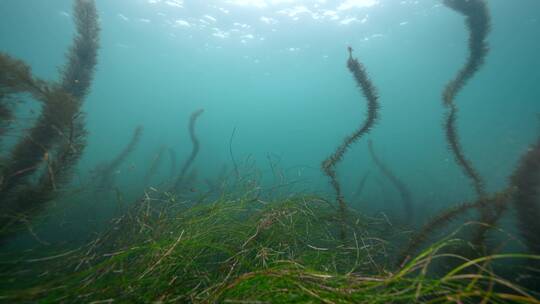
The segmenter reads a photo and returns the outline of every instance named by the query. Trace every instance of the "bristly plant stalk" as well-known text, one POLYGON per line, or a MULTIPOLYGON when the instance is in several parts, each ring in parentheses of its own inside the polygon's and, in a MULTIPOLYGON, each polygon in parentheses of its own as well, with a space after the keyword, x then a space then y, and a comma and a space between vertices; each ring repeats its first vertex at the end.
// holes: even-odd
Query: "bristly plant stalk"
POLYGON ((188 128, 191 141, 192 141, 192 150, 190 156, 186 160, 182 168, 179 176, 176 181, 175 185, 175 189, 178 189, 184 178, 188 170, 191 166, 195 160, 199 152, 200 148, 200 143, 196 135, 195 130, 196 123, 198 119, 203 113, 205 109, 199 109, 191 114, 188 128))
MULTIPOLYGON (((469 54, 465 64, 453 79, 446 86, 443 93, 443 103, 447 110, 444 127, 448 145, 457 163, 461 168, 464 173, 471 181, 477 196, 481 199, 486 197, 485 184, 482 178, 469 159, 466 157, 460 142, 459 134, 456 127, 458 109, 455 100, 457 96, 465 86, 475 75, 484 64, 489 48, 487 41, 487 37, 490 31, 490 16, 487 5, 486 0, 444 0, 444 4, 450 8, 466 17, 466 25, 469 33, 468 46, 469 54)), ((484 223, 495 223, 502 213, 493 206, 485 204, 480 206, 480 221, 484 223)), ((488 229, 481 228, 474 239, 482 242, 488 229)))
POLYGON ((131 139, 127 145, 114 159, 107 163, 99 166, 96 170, 96 174, 95 178, 97 181, 97 190, 100 191, 111 189, 114 182, 114 174, 118 169, 125 161, 137 147, 141 139, 143 131, 143 126, 137 126, 133 132, 131 139))
POLYGON ((330 182, 336 193, 336 196, 339 207, 342 224, 341 231, 341 238, 345 239, 346 204, 342 192, 341 187, 338 181, 335 168, 336 164, 341 161, 348 148, 356 141, 369 132, 377 121, 379 105, 377 90, 370 79, 363 65, 357 59, 352 57, 352 48, 348 47, 349 57, 347 63, 347 67, 353 75, 357 84, 361 89, 363 94, 367 101, 367 118, 359 128, 352 134, 344 139, 343 143, 338 147, 332 155, 322 162, 322 171, 330 178, 330 182))
POLYGON ((398 178, 378 157, 374 150, 373 143, 370 139, 368 142, 368 148, 371 156, 376 166, 380 169, 384 176, 388 178, 400 194, 402 200, 408 223, 411 223, 413 219, 414 207, 411 193, 405 183, 398 178))
POLYGON ((519 166, 511 178, 511 182, 516 192, 513 199, 513 204, 516 210, 516 214, 518 221, 518 228, 529 250, 533 253, 540 254, 540 137, 534 146, 533 145, 523 157, 519 166))
POLYGON ((458 109, 454 101, 463 88, 484 64, 489 49, 486 39, 490 29, 490 18, 487 6, 484 0, 444 0, 444 4, 448 7, 460 13, 466 17, 466 23, 469 33, 469 55, 465 64, 454 78, 446 86, 443 93, 443 103, 447 110, 445 122, 445 132, 449 147, 454 156, 455 160, 462 169, 464 173, 472 182, 477 195, 481 197, 485 195, 485 187, 482 179, 470 161, 466 157, 460 143, 459 135, 456 129, 456 122, 458 109))
MULTIPOLYGON (((81 111, 84 99, 89 91, 97 62, 97 54, 99 47, 99 27, 97 11, 94 0, 75 0, 74 5, 74 21, 76 25, 76 34, 71 48, 67 55, 68 62, 63 70, 61 84, 52 84, 36 78, 32 75, 30 68, 20 61, 11 59, 8 55, 0 54, 0 104, 11 94, 26 93, 42 103, 42 110, 34 125, 13 148, 0 175, 2 179, 0 186, 0 197, 2 212, 6 214, 16 214, 25 218, 31 217, 42 210, 48 202, 58 195, 58 187, 68 184, 71 179, 71 174, 82 154, 86 145, 86 135, 84 115, 81 111), (41 176, 36 176, 43 168, 41 176)), ((19 219, 7 215, 0 220, 2 239, 12 233, 8 226, 18 225, 19 219)))

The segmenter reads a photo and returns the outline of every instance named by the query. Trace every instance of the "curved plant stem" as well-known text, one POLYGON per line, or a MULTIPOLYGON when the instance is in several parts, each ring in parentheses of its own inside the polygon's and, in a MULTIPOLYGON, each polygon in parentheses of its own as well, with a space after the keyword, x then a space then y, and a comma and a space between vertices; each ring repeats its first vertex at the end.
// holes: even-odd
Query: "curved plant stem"
POLYGON ((190 155, 184 164, 182 168, 179 176, 176 182, 175 188, 178 188, 182 182, 188 170, 191 166, 196 158, 200 149, 200 143, 197 137, 195 132, 195 128, 197 120, 204 111, 203 109, 199 109, 191 114, 189 124, 189 130, 190 138, 192 142, 192 151, 190 155))
POLYGON ((476 170, 471 163, 466 157, 461 146, 458 133, 456 129, 457 109, 455 102, 456 97, 462 89, 483 65, 489 49, 486 40, 490 27, 490 19, 486 4, 484 0, 445 0, 444 4, 448 7, 460 13, 466 17, 466 23, 469 33, 469 55, 465 64, 453 80, 450 81, 446 86, 443 93, 443 103, 447 108, 447 112, 444 126, 449 147, 456 161, 463 171, 466 176, 471 179, 475 190, 478 196, 481 197, 485 195, 484 182, 476 170))
POLYGON ((399 192, 402 199, 405 211, 407 215, 408 222, 412 221, 414 209, 413 211, 413 203, 410 192, 406 185, 398 178, 396 176, 377 156, 374 150, 372 141, 369 139, 368 144, 370 154, 374 162, 381 171, 391 182, 399 192))
POLYGON ((345 153, 350 146, 361 137, 369 132, 374 125, 378 117, 377 112, 379 105, 377 92, 364 67, 358 60, 352 57, 352 48, 349 47, 349 58, 347 63, 347 67, 353 75, 357 84, 361 89, 367 101, 367 118, 359 128, 352 134, 344 139, 343 143, 338 147, 333 154, 323 161, 322 166, 323 172, 330 178, 330 182, 336 193, 336 196, 340 211, 340 215, 342 222, 341 237, 345 239, 345 224, 346 204, 342 192, 341 187, 338 181, 335 169, 336 164, 341 161, 345 153))
POLYGON ((517 225, 522 236, 529 250, 535 254, 540 253, 540 139, 538 139, 536 144, 526 153, 522 159, 520 164, 511 179, 512 184, 516 190, 513 202, 515 208, 518 221, 517 225))

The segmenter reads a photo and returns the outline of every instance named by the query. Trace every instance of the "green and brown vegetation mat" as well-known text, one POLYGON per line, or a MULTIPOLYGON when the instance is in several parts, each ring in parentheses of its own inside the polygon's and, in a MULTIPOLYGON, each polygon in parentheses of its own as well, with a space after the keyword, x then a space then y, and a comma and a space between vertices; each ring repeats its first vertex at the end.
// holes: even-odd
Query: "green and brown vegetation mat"
POLYGON ((112 222, 111 227, 92 241, 82 247, 52 251, 35 250, 1 255, 0 301, 37 303, 176 303, 180 302, 217 303, 408 303, 415 302, 438 303, 540 303, 533 293, 494 273, 491 262, 506 259, 537 261, 540 257, 522 254, 501 254, 468 260, 447 249, 463 246, 463 242, 451 237, 434 244, 400 267, 395 267, 392 258, 395 247, 386 237, 398 231, 383 218, 368 218, 349 212, 347 218, 348 239, 339 238, 341 225, 336 207, 317 197, 297 195, 274 201, 264 201, 249 195, 238 198, 224 196, 211 203, 201 203, 189 206, 177 197, 152 191, 112 222))

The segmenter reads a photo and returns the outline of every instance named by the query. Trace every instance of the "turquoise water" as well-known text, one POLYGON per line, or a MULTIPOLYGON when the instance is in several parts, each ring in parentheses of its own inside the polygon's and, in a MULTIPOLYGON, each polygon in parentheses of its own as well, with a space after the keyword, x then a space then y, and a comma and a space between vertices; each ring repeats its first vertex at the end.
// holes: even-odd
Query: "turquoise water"
MULTIPOLYGON (((503 252, 539 254, 540 180, 540 2, 534 0, 211 0, 0 0, 0 286, 0 301, 10 299, 50 301, 120 295, 136 283, 151 289, 125 292, 136 299, 163 299, 152 294, 168 294, 171 285, 186 300, 196 288, 198 295, 212 295, 206 291, 258 270, 257 258, 262 257, 265 270, 269 251, 277 264, 287 260, 335 275, 385 278, 398 274, 395 283, 405 290, 422 290, 423 274, 418 277, 418 289, 399 273, 401 252, 408 258, 458 227, 466 232, 458 235, 472 246, 453 251, 468 258, 503 252), (361 137, 338 149, 375 111, 374 98, 367 98, 370 80, 379 95, 378 119, 361 137), (382 244, 373 261, 370 245, 362 247, 362 258, 374 265, 375 272, 362 273, 357 234, 382 244), (491 30, 483 41, 483 11, 462 8, 486 3, 491 30), (234 257, 248 262, 225 276, 215 265, 229 263, 234 257), (465 202, 472 203, 466 216, 438 212, 465 202), (306 236, 297 234, 292 215, 303 212, 306 223, 306 236), (153 270, 168 255, 175 255, 183 272, 167 259, 162 273, 153 270), (268 230, 268 248, 258 248, 252 241, 268 230), (100 274, 126 262, 133 272, 114 269, 113 280, 100 274), (312 238, 336 247, 321 248, 301 243, 312 238), (463 87, 448 85, 460 70, 465 79, 463 87), (281 216, 292 222, 282 232, 275 227, 281 216), (89 40, 95 20, 101 29, 95 42, 89 40), (96 279, 95 295, 91 285, 77 278, 87 275, 96 279), (310 236, 308 227, 316 219, 320 235, 310 236), (100 41, 94 74, 92 50, 96 41, 100 41), (349 273, 339 273, 343 263, 356 263, 349 273), (295 240, 281 240, 277 232, 294 234, 295 240), (147 240, 145 225, 160 234, 147 240), (490 48, 482 65, 483 43, 490 48), (199 274, 199 269, 216 275, 213 279, 199 274), (468 70, 462 70, 472 49, 472 55, 468 70), (149 269, 145 264, 165 252, 149 269), (433 217, 437 225, 421 229, 433 217), (50 287, 59 294, 42 295, 50 287), (482 221, 489 225, 474 225, 467 221, 482 221), (180 242, 185 232, 192 242, 180 242), (186 275, 193 272, 200 275, 193 280, 186 275), (170 245, 169 234, 179 237, 170 245), (92 18, 94 1, 98 17, 92 18), (83 92, 88 77, 88 95, 83 92)), ((537 265, 528 260, 494 264, 503 277, 538 292, 537 265)), ((453 288, 461 293, 468 280, 462 278, 453 288)), ((520 291, 500 283, 495 291, 520 291)), ((428 290, 423 299, 439 296, 428 290)))
MULTIPOLYGON (((412 225, 419 225, 434 211, 457 202, 474 199, 474 193, 469 181, 456 164, 445 140, 443 126, 445 109, 442 104, 441 91, 461 67, 467 56, 467 31, 463 16, 445 7, 440 1, 352 0, 335 1, 269 0, 192 1, 188 0, 97 0, 101 37, 96 74, 83 108, 87 119, 88 143, 69 187, 84 190, 96 165, 113 158, 127 145, 134 129, 140 125, 144 128, 140 143, 115 172, 115 182, 120 192, 129 199, 140 196, 145 186, 143 179, 161 146, 175 150, 179 170, 192 148, 187 128, 190 114, 199 109, 205 109, 196 126, 201 150, 192 168, 197 169, 199 183, 191 189, 197 194, 206 191, 204 180, 216 177, 225 165, 232 169, 231 153, 237 162, 254 161, 261 172, 262 185, 273 185, 276 180, 301 183, 295 191, 309 191, 332 197, 334 193, 321 169, 321 162, 365 120, 366 103, 346 66, 348 45, 365 66, 380 95, 380 119, 369 134, 354 144, 337 166, 338 176, 349 204, 369 213, 385 212, 397 218, 403 213, 398 192, 374 164, 367 150, 367 139, 372 140, 380 158, 409 188, 419 215, 412 225), (353 196, 365 174, 369 174, 360 198, 353 196), (272 172, 274 164, 283 174, 272 172)), ((490 50, 484 66, 457 97, 458 127, 464 152, 484 178, 489 193, 504 188, 518 161, 538 135, 540 106, 540 40, 540 4, 534 0, 488 0, 492 25, 488 40, 490 50)), ((57 80, 73 37, 72 1, 0 0, 0 50, 26 62, 36 76, 52 81, 57 80)), ((14 134, 20 134, 39 113, 39 106, 31 102, 18 105, 14 134)), ((150 185, 161 190, 170 173, 166 157, 150 185)), ((13 137, 2 147, 4 154, 17 139, 13 137)))

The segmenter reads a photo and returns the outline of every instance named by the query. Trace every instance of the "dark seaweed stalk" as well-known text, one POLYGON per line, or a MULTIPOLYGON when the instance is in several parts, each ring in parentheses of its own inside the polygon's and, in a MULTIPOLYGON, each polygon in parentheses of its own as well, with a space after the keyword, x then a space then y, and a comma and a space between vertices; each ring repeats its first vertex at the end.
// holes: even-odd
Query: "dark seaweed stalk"
POLYGON ((162 146, 153 158, 149 169, 145 175, 144 179, 144 183, 147 187, 152 177, 156 174, 162 163, 163 157, 163 155, 167 149, 165 146, 162 146))
MULTIPOLYGON (((353 75, 357 84, 361 89, 367 101, 367 117, 363 124, 351 135, 345 138, 343 142, 330 157, 323 161, 322 168, 323 172, 330 178, 331 184, 335 191, 338 204, 343 225, 345 222, 346 206, 340 185, 337 179, 335 168, 336 164, 341 161, 346 151, 352 144, 371 130, 377 119, 377 111, 379 107, 377 92, 364 67, 358 60, 352 57, 352 48, 348 47, 349 57, 347 64, 347 67, 353 75)), ((345 238, 345 231, 343 226, 341 232, 341 237, 345 238)))
POLYGON ((9 214, 17 215, 17 217, 6 217, 0 219, 0 227, 2 227, 2 231, 0 231, 0 242, 12 233, 11 228, 17 227, 20 223, 21 219, 28 219, 42 212, 46 208, 46 203, 56 198, 60 192, 58 191, 61 186, 68 184, 71 180, 73 170, 82 154, 86 143, 86 131, 82 125, 83 121, 76 117, 72 122, 74 125, 65 142, 60 145, 55 152, 55 157, 47 158, 44 172, 38 181, 35 185, 25 185, 19 186, 17 193, 10 202, 9 209, 9 214))
POLYGON ((486 40, 490 27, 490 18, 487 6, 484 0, 444 0, 444 4, 448 7, 462 14, 466 17, 466 22, 469 33, 469 56, 464 66, 458 73, 454 79, 447 84, 443 93, 443 98, 444 104, 448 109, 445 122, 445 132, 450 149, 454 155, 454 157, 466 176, 472 180, 476 193, 480 197, 485 195, 484 184, 480 176, 471 163, 464 155, 456 128, 457 108, 454 102, 457 95, 467 83, 472 78, 485 62, 485 58, 489 49, 486 40))
POLYGON ((354 193, 353 196, 357 198, 358 197, 361 195, 365 187, 365 185, 369 177, 370 173, 369 170, 368 172, 364 174, 364 175, 360 181, 360 182, 358 185, 357 189, 354 193))
POLYGON ((98 17, 94 1, 86 0, 76 0, 74 7, 74 19, 77 26, 77 32, 71 49, 67 56, 69 60, 63 76, 63 84, 59 89, 54 86, 45 86, 44 82, 33 78, 29 68, 22 63, 11 60, 7 56, 2 56, 3 65, 9 67, 8 73, 2 72, 2 88, 6 87, 11 88, 8 93, 28 92, 35 98, 43 102, 42 113, 35 125, 24 138, 16 146, 12 152, 8 164, 2 174, 5 179, 1 189, 0 198, 11 192, 15 186, 25 182, 40 166, 46 156, 52 156, 50 153, 63 137, 71 132, 69 129, 74 126, 82 126, 82 124, 72 124, 74 117, 78 116, 85 92, 89 89, 97 60, 97 55, 99 32, 98 17), (68 83, 77 84, 69 87, 68 83))
POLYGON ((433 232, 445 226, 459 216, 473 208, 477 208, 480 204, 477 202, 473 203, 463 203, 449 208, 439 213, 429 221, 414 235, 405 248, 398 256, 397 260, 399 265, 403 265, 427 239, 433 232))
POLYGON ((39 118, 34 126, 24 138, 17 144, 13 150, 5 168, 2 173, 4 177, 0 196, 3 200, 17 186, 27 181, 48 157, 50 152, 59 141, 61 134, 61 130, 65 130, 69 125, 73 116, 78 110, 76 104, 70 95, 61 90, 55 89, 55 90, 43 92, 45 105, 39 118))
POLYGON ((79 100, 85 97, 88 93, 94 75, 95 67, 97 63, 97 51, 99 47, 99 34, 100 30, 98 22, 98 16, 94 0, 76 0, 74 8, 74 19, 77 29, 73 44, 67 56, 68 62, 63 71, 61 85, 63 89, 79 100))
POLYGON ((176 177, 177 164, 177 160, 175 152, 172 148, 167 148, 168 152, 170 161, 170 176, 171 180, 174 180, 175 175, 176 177))
POLYGON ((71 99, 71 97, 64 94, 57 89, 51 87, 43 81, 36 78, 32 75, 31 68, 21 61, 14 59, 5 53, 0 53, 0 94, 2 97, 1 101, 7 112, 8 118, 12 119, 12 113, 9 109, 6 103, 8 96, 21 93, 27 93, 39 101, 43 104, 43 112, 36 123, 35 127, 30 130, 29 134, 18 143, 6 161, 1 173, 2 181, 0 184, 0 201, 6 201, 7 194, 11 192, 15 186, 23 182, 37 170, 43 158, 45 151, 41 150, 39 146, 45 146, 54 144, 55 134, 48 135, 55 132, 51 124, 57 121, 54 110, 61 111, 61 107, 66 99, 71 99), (39 142, 38 139, 43 139, 45 145, 39 142))
POLYGON ((34 77, 30 68, 27 64, 20 60, 14 59, 10 55, 0 52, 0 97, 2 97, 1 102, 8 96, 19 93, 28 93, 37 100, 43 102, 43 87, 47 83, 34 77))
POLYGON ((65 128, 59 130, 62 142, 57 149, 55 156, 49 161, 45 175, 41 179, 41 183, 55 190, 58 183, 65 184, 69 182, 73 168, 75 167, 83 153, 86 146, 85 116, 81 111, 82 104, 90 89, 95 72, 99 46, 100 30, 96 5, 94 0, 76 0, 74 4, 74 21, 76 25, 76 33, 71 47, 67 55, 68 61, 63 70, 61 88, 74 97, 75 109, 67 115, 68 119, 65 128))
POLYGON ((236 126, 235 126, 232 132, 229 142, 229 151, 235 174, 236 180, 239 180, 240 176, 238 168, 238 166, 234 157, 232 146, 233 141, 236 131, 236 126))
POLYGON ((7 104, 1 100, 4 98, 0 95, 0 140, 5 133, 6 133, 13 116, 12 110, 9 104, 7 104))
POLYGON ((131 153, 135 150, 140 141, 142 134, 143 130, 143 126, 137 126, 133 133, 131 140, 128 144, 113 160, 106 164, 102 165, 97 169, 96 176, 99 180, 97 188, 100 190, 106 189, 110 189, 112 187, 114 174, 131 153))
MULTIPOLYGON (((8 55, 0 54, 0 99, 4 100, 6 95, 26 92, 43 104, 41 115, 27 134, 14 148, 2 173, 3 181, 0 186, 0 199, 4 203, 3 207, 10 213, 20 214, 24 217, 32 216, 44 208, 46 203, 57 196, 58 187, 69 183, 72 171, 81 156, 86 144, 86 132, 84 128, 84 115, 80 112, 84 97, 89 89, 97 61, 97 51, 99 47, 99 28, 97 11, 93 0, 76 0, 74 6, 74 18, 77 28, 72 48, 68 54, 68 61, 62 77, 62 86, 50 85, 32 76, 30 68, 20 61, 12 60, 8 55), (39 168, 44 165, 44 172, 34 185, 30 185, 30 179, 39 168)), ((5 227, 18 223, 7 216, 1 219, 2 239, 11 232, 5 227)))
POLYGON ((466 176, 470 178, 472 181, 473 186, 477 195, 480 197, 485 195, 484 184, 481 177, 471 163, 466 157, 463 152, 460 142, 459 136, 456 130, 457 107, 453 104, 448 105, 449 110, 446 115, 445 126, 445 132, 448 144, 450 149, 454 155, 455 160, 462 169, 466 176))
MULTIPOLYGON (((458 217, 472 209, 480 209, 488 205, 493 205, 500 206, 501 211, 503 209, 505 204, 509 201, 512 194, 511 188, 488 198, 483 197, 474 202, 467 202, 451 207, 440 212, 424 225, 412 238, 404 249, 398 256, 397 260, 399 265, 402 265, 411 256, 415 253, 415 252, 428 238, 434 232, 443 228, 458 217)), ((475 238, 482 237, 477 233, 475 238)))
POLYGON ((43 95, 41 94, 43 81, 37 79, 32 75, 31 68, 22 61, 15 59, 4 53, 0 52, 0 136, 4 134, 8 125, 14 119, 13 114, 11 95, 20 93, 28 93, 36 99, 41 100, 43 95))
POLYGON ((369 139, 368 144, 369 151, 372 158, 377 167, 380 169, 384 176, 388 178, 400 194, 404 207, 405 211, 407 215, 408 222, 411 222, 413 217, 413 203, 410 192, 406 185, 398 178, 396 176, 377 156, 374 150, 372 141, 369 139))
POLYGON ((23 62, 15 59, 4 53, 0 53, 0 137, 6 133, 7 129, 14 118, 13 113, 13 104, 12 96, 19 93, 27 93, 38 100, 42 100, 43 96, 42 93, 44 82, 33 77, 30 67, 23 62))
POLYGON ((189 124, 189 130, 190 138, 192 142, 192 151, 190 155, 184 164, 175 185, 175 188, 178 189, 184 178, 188 170, 193 163, 195 159, 198 154, 200 148, 200 144, 198 139, 195 133, 195 126, 197 120, 204 111, 203 109, 199 109, 191 114, 189 124))
MULTIPOLYGON (((456 129, 457 114, 458 110, 455 104, 455 98, 463 88, 484 64, 489 48, 486 39, 490 29, 490 18, 487 5, 484 0, 444 0, 445 5, 466 17, 466 23, 469 33, 469 39, 468 43, 469 51, 469 55, 465 64, 453 80, 448 83, 443 93, 443 103, 447 108, 446 119, 444 124, 447 141, 456 161, 463 171, 466 176, 472 181, 475 191, 480 198, 486 195, 484 182, 470 161, 465 155, 460 143, 459 135, 456 129)), ((488 205, 482 205, 480 211, 480 221, 484 223, 493 223, 497 221, 497 213, 503 214, 488 205)), ((475 241, 481 241, 485 238, 485 234, 488 226, 483 226, 476 234, 475 241)))
POLYGON ((137 126, 134 131, 131 139, 127 146, 121 151, 119 155, 110 162, 109 162, 107 171, 112 172, 117 170, 118 168, 125 160, 136 148, 139 143, 142 136, 143 128, 142 126, 137 126))
POLYGON ((534 146, 528 150, 522 159, 520 164, 511 178, 511 183, 514 187, 516 192, 513 199, 513 205, 515 208, 518 221, 517 225, 521 234, 524 239, 527 246, 530 251, 536 254, 540 254, 540 137, 534 146))

